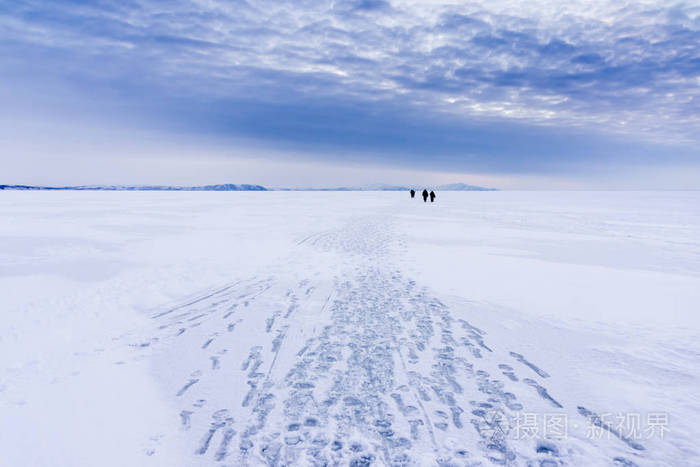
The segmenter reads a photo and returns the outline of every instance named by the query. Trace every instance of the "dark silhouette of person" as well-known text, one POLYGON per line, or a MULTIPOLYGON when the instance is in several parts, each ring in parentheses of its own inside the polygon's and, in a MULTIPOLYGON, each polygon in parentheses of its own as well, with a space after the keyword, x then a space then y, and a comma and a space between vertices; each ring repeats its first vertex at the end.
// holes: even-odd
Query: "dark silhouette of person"
POLYGON ((428 194, 428 192, 425 188, 422 193, 422 196, 424 200, 424 202, 427 202, 428 194))
POLYGON ((415 196, 415 190, 411 189, 410 192, 411 199, 412 198, 416 197, 415 196))
POLYGON ((431 203, 435 201, 434 200, 436 197, 435 193, 431 190, 429 195, 430 197, 431 203))

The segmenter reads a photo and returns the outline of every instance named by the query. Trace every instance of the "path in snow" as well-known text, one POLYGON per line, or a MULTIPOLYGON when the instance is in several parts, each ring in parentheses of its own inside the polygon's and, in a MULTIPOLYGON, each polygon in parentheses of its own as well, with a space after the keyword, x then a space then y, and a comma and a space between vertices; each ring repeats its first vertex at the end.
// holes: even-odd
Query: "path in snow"
MULTIPOLYGON (((140 352, 149 352, 178 412, 173 418, 188 441, 193 463, 204 465, 470 465, 481 464, 528 465, 555 465, 605 462, 609 464, 636 465, 632 459, 644 454, 644 447, 603 423, 583 402, 578 408, 580 427, 596 426, 611 435, 604 450, 585 437, 519 439, 514 430, 520 413, 558 413, 563 407, 558 395, 548 391, 547 380, 557 377, 512 348, 490 344, 487 330, 471 325, 467 310, 453 310, 431 292, 403 275, 392 260, 403 246, 393 230, 391 216, 357 218, 344 227, 301 238, 290 262, 307 266, 244 279, 154 314, 155 331, 132 345, 140 352), (340 260, 330 269, 312 263, 318 252, 335 255, 340 260), (307 276, 294 276, 302 269, 307 276)), ((165 438, 147 454, 157 456, 159 449, 169 449, 165 438)))
POLYGON ((104 466, 357 465, 491 465, 699 465, 698 324, 696 309, 700 299, 698 193, 509 192, 443 193, 436 204, 413 202, 403 193, 330 193, 278 192, 250 193, 6 192, 0 202, 0 282, 3 299, 0 323, 0 465, 104 466), (568 420, 566 437, 557 429, 544 433, 547 415, 568 420), (654 414, 667 417, 664 429, 648 432, 654 414))

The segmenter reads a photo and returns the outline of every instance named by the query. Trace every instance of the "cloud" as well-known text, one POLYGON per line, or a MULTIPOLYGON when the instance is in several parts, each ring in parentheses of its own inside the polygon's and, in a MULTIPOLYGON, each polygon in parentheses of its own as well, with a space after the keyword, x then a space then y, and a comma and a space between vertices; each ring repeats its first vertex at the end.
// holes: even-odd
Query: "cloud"
POLYGON ((235 135, 334 153, 346 150, 378 158, 407 153, 416 165, 427 157, 444 168, 526 171, 580 167, 583 161, 616 157, 648 159, 652 157, 692 158, 700 136, 700 7, 684 2, 608 0, 574 1, 559 6, 543 0, 522 1, 422 2, 402 0, 309 1, 181 0, 163 3, 150 0, 41 2, 20 0, 6 5, 0 15, 0 79, 34 99, 43 99, 41 90, 52 89, 53 99, 65 92, 67 105, 103 108, 115 114, 134 112, 149 124, 220 137, 235 135))

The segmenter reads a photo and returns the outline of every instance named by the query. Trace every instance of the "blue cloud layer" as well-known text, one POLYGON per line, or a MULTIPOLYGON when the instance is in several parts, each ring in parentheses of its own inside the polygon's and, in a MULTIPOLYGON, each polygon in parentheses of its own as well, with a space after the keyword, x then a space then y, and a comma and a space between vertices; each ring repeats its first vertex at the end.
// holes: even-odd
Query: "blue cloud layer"
POLYGON ((582 2, 553 6, 552 2, 478 1, 457 5, 400 0, 306 1, 219 1, 179 0, 165 3, 146 0, 113 1, 9 1, 0 8, 0 77, 9 88, 21 89, 28 102, 44 99, 48 89, 55 100, 65 91, 104 112, 140 115, 147 124, 219 137, 243 136, 324 153, 350 152, 356 155, 457 169, 492 171, 555 171, 613 158, 617 161, 695 160, 700 132, 700 7, 689 3, 613 1, 582 2))

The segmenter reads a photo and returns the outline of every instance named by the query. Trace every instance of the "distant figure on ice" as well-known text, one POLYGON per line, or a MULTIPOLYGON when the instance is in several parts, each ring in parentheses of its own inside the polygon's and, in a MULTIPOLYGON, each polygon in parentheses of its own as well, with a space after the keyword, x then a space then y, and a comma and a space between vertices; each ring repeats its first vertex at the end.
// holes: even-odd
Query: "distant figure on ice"
POLYGON ((434 202, 435 197, 436 197, 435 193, 431 190, 429 195, 430 197, 431 203, 434 202))
POLYGON ((422 196, 424 200, 424 202, 427 202, 427 199, 429 195, 428 196, 428 192, 425 188, 422 193, 422 196))
POLYGON ((411 189, 410 191, 410 195, 412 199, 415 197, 415 190, 411 189))

